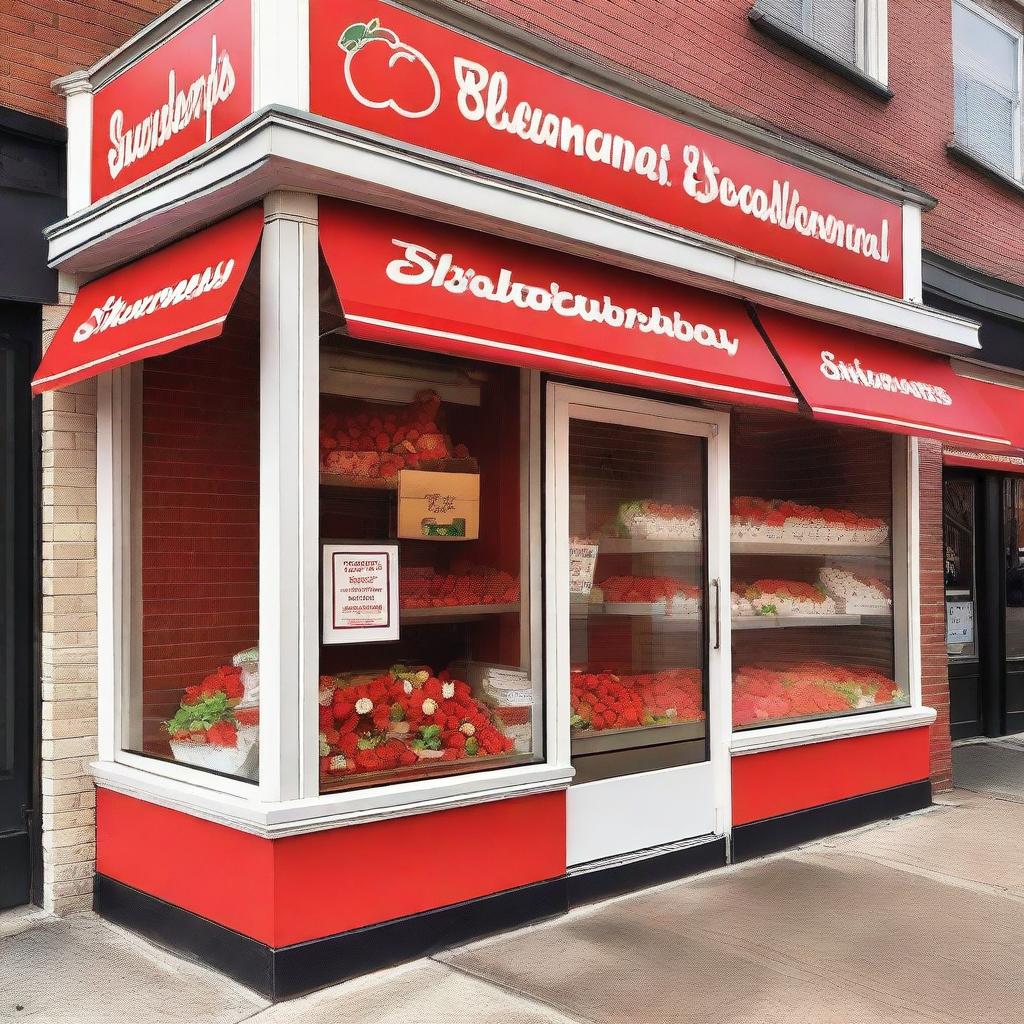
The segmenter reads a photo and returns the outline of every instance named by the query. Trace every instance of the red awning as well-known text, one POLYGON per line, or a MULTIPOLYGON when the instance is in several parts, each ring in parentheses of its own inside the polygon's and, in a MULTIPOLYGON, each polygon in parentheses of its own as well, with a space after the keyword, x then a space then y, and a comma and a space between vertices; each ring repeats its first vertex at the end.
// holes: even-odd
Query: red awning
POLYGON ((796 410, 799 401, 741 303, 665 281, 472 231, 374 208, 323 199, 320 203, 320 240, 352 336, 368 340, 405 345, 634 386, 645 386, 708 399, 796 410))
POLYGON ((43 357, 31 387, 37 394, 97 375, 108 370, 218 336, 235 301, 262 232, 263 209, 257 206, 89 283, 82 288, 43 357))
POLYGON ((1013 450, 988 450, 973 446, 967 442, 948 441, 944 446, 943 458, 944 464, 1007 472, 1024 473, 1024 389, 1002 384, 967 377, 958 374, 959 379, 974 393, 976 400, 990 408, 1002 425, 1007 436, 1013 446, 1013 450))
POLYGON ((761 307, 757 312, 765 332, 815 418, 878 430, 924 436, 998 450, 1011 448, 1005 426, 965 379, 954 373, 947 357, 761 307))

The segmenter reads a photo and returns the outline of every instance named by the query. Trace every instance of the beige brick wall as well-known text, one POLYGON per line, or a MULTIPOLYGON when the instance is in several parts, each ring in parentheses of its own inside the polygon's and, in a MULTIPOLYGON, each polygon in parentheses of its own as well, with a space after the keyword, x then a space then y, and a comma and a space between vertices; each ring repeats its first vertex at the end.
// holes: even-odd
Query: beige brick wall
MULTIPOLYGON (((97 754, 96 518, 96 381, 88 381, 43 395, 42 432, 42 728, 42 798, 43 896, 44 908, 60 915, 90 908, 95 863, 95 792, 88 766, 97 754)), ((65 316, 73 295, 61 291, 60 305, 44 308, 44 348, 65 316)))

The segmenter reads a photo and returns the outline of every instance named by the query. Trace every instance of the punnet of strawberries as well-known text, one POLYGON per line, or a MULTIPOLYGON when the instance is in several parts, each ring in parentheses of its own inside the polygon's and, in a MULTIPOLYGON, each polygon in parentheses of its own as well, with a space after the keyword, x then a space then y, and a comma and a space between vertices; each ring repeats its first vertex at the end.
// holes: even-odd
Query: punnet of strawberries
POLYGON ((401 609, 417 609, 509 604, 517 603, 521 597, 519 579, 507 572, 493 568, 457 562, 447 574, 431 568, 401 567, 399 592, 401 609))
POLYGON ((416 469, 439 460, 470 458, 468 449, 462 444, 454 445, 439 425, 441 400, 435 392, 427 390, 418 393, 412 403, 403 406, 365 403, 349 400, 342 411, 324 411, 321 417, 319 438, 321 471, 327 474, 366 480, 393 480, 402 469, 416 469))
POLYGON ((734 673, 733 692, 733 724, 737 728, 783 720, 846 712, 854 709, 901 703, 906 697, 894 681, 872 668, 857 666, 840 666, 825 662, 802 662, 790 665, 752 665, 740 668, 734 673))
POLYGON ((577 731, 599 731, 634 728, 675 722, 694 722, 704 719, 701 672, 687 668, 632 675, 620 675, 610 672, 573 672, 570 681, 571 728, 577 731))
POLYGON ((173 741, 235 748, 238 743, 238 729, 243 726, 256 724, 258 711, 250 709, 244 714, 236 708, 244 696, 244 687, 241 677, 241 669, 231 665, 222 665, 198 684, 186 687, 177 713, 163 726, 173 741))
POLYGON ((702 593, 698 587, 680 580, 666 576, 617 575, 605 578, 600 585, 606 601, 614 603, 642 603, 671 602, 676 599, 698 599, 702 593))
POLYGON ((385 771, 432 761, 458 761, 506 754, 513 750, 514 740, 504 734, 488 706, 474 698, 469 683, 454 678, 446 671, 434 675, 429 668, 398 665, 371 679, 323 675, 320 680, 320 775, 333 778, 385 771))

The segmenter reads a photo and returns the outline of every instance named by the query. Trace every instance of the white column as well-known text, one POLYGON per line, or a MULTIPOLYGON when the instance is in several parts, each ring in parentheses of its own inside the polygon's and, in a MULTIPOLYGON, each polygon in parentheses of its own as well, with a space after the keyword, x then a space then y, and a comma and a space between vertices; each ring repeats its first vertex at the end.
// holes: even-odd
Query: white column
POLYGON ((67 211, 69 215, 76 213, 88 206, 91 200, 91 144, 93 121, 93 89, 88 73, 84 71, 78 71, 55 81, 52 86, 66 98, 67 146, 67 211))
POLYGON ((308 111, 309 99, 308 69, 309 65, 309 0, 253 0, 253 54, 254 82, 253 109, 257 110, 272 103, 308 111))
POLYGON ((278 191, 266 197, 261 269, 260 500, 260 673, 261 679, 260 794, 263 801, 280 801, 315 795, 318 787, 318 524, 319 502, 318 448, 319 358, 318 243, 316 196, 278 191))
POLYGON ((902 237, 903 245, 904 288, 904 300, 920 304, 923 300, 922 257, 922 231, 921 208, 914 203, 904 202, 903 207, 902 237))

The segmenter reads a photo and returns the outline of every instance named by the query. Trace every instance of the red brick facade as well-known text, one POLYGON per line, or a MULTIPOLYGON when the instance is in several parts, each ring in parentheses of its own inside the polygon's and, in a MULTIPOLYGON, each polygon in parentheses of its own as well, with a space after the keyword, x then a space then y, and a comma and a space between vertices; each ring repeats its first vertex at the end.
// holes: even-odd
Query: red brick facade
POLYGON ((920 483, 919 527, 920 539, 921 658, 923 702, 937 711, 937 720, 931 731, 931 775, 934 788, 938 791, 952 788, 951 743, 949 721, 949 690, 945 624, 945 597, 943 563, 943 521, 942 452, 940 443, 921 439, 918 443, 920 483))
MULTIPOLYGON (((551 38, 618 71, 680 90, 743 117, 778 127, 923 189, 940 200, 937 208, 924 216, 924 247, 995 276, 1024 285, 1024 237, 1019 230, 1023 196, 947 156, 946 147, 952 137, 953 96, 950 4, 921 0, 888 0, 889 84, 894 96, 888 103, 758 33, 746 18, 753 0, 552 0, 542 3, 532 0, 471 0, 476 7, 551 38)), ((1004 0, 990 4, 1010 25, 1024 25, 1024 10, 1004 0)))
POLYGON ((64 101, 50 89, 52 80, 78 69, 87 68, 114 50, 147 24, 172 6, 175 0, 90 0, 86 3, 58 0, 5 0, 0 7, 0 105, 57 122, 64 121, 64 101))

